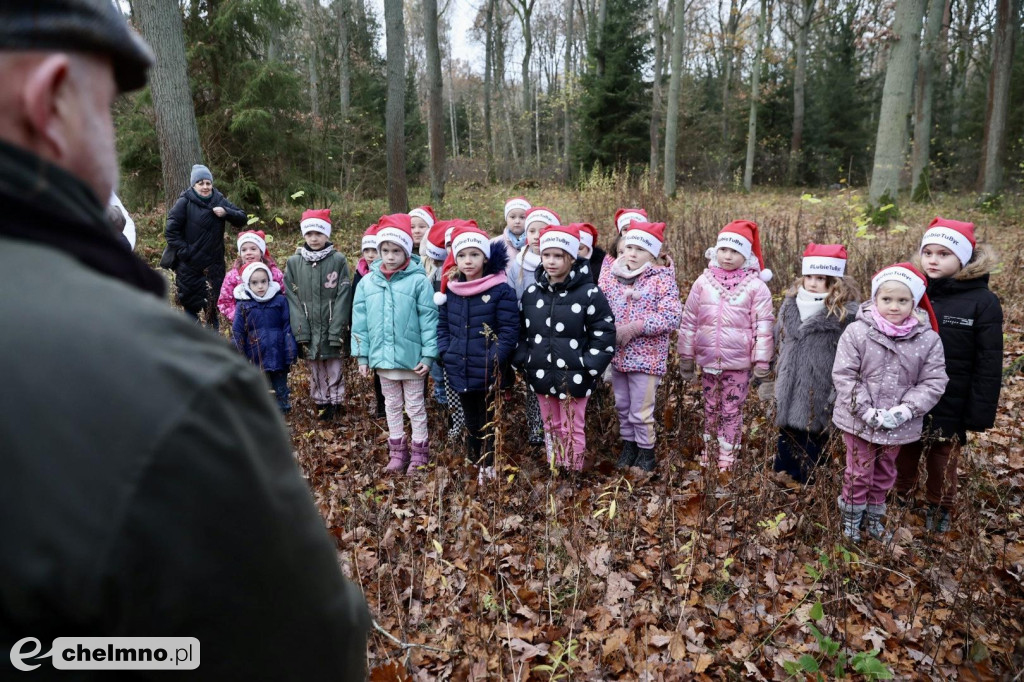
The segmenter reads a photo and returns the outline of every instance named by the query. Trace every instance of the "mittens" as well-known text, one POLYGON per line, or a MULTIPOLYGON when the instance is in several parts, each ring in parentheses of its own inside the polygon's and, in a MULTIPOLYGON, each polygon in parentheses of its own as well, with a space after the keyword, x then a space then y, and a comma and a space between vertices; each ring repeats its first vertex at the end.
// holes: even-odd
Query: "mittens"
POLYGON ((866 422, 868 426, 875 429, 883 427, 883 415, 887 415, 887 411, 875 408, 868 408, 861 416, 862 420, 866 422))
POLYGON ((889 429, 893 429, 897 428, 913 418, 913 414, 909 407, 904 404, 901 404, 887 410, 883 418, 883 427, 889 429))
POLYGON ((616 326, 616 346, 623 346, 627 345, 643 331, 643 321, 633 321, 631 322, 616 326))

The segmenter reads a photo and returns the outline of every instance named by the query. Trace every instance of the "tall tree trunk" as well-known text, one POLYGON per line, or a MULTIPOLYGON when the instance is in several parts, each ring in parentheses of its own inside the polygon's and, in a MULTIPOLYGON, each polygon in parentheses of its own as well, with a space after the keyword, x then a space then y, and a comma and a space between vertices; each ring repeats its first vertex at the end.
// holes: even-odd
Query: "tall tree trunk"
POLYGON ((666 117, 663 190, 666 197, 674 197, 676 192, 676 161, 677 151, 682 59, 686 9, 684 0, 675 0, 673 28, 671 47, 671 69, 666 117))
POLYGON ((806 82, 808 41, 816 0, 801 0, 801 6, 802 12, 797 26, 795 47, 794 96, 794 109, 791 141, 787 172, 787 180, 790 185, 796 184, 802 159, 802 147, 805 112, 805 88, 806 82))
POLYGON ((598 77, 603 77, 605 70, 605 55, 602 49, 603 31, 607 18, 607 0, 598 0, 598 6, 596 18, 597 23, 595 35, 596 39, 597 69, 597 73, 598 77))
POLYGON ((386 70, 387 74, 386 109, 386 165, 389 209, 392 213, 408 211, 407 184, 405 166, 405 92, 406 86, 405 63, 405 33, 402 0, 384 0, 386 44, 386 70))
POLYGON ((492 184, 496 178, 494 165, 495 149, 492 116, 493 69, 494 55, 493 19, 495 0, 486 0, 485 25, 485 58, 484 89, 484 142, 486 163, 487 181, 492 184))
POLYGON ((311 105, 311 112, 315 120, 320 120, 318 64, 317 35, 318 24, 317 14, 318 0, 307 0, 306 23, 306 35, 309 47, 308 54, 308 69, 311 105))
POLYGON ((926 172, 930 159, 930 140, 932 133, 932 115, 934 84, 933 70, 946 0, 928 0, 924 40, 919 58, 915 90, 915 100, 911 170, 911 196, 913 201, 921 201, 926 198, 928 187, 926 172))
POLYGON ((183 186, 187 185, 192 165, 203 161, 187 72, 182 17, 177 3, 160 0, 134 0, 135 18, 141 34, 153 48, 156 60, 148 75, 153 100, 162 170, 164 204, 169 209, 183 186))
POLYGON ((574 0, 566 0, 565 8, 566 18, 565 52, 564 57, 564 80, 563 105, 563 147, 562 180, 567 183, 570 179, 572 170, 571 145, 572 124, 571 107, 573 79, 572 74, 572 50, 574 34, 574 25, 575 11, 574 0))
POLYGON ((338 50, 340 95, 340 112, 342 120, 347 118, 351 104, 351 67, 349 23, 351 12, 350 0, 338 0, 338 8, 339 46, 338 50))
MULTIPOLYGON (((663 101, 662 84, 664 63, 664 31, 660 11, 660 0, 651 0, 652 14, 652 26, 655 45, 655 57, 653 75, 651 119, 650 124, 650 145, 649 176, 653 178, 658 178, 658 160, 660 149, 660 142, 659 138, 661 123, 661 110, 663 101)), ((668 7, 673 5, 671 0, 668 7)))
POLYGON ((534 0, 522 2, 522 12, 521 16, 523 35, 524 52, 521 69, 522 85, 522 111, 524 123, 523 150, 523 158, 527 159, 530 155, 530 137, 531 100, 532 94, 530 84, 530 66, 533 49, 532 24, 531 16, 533 10, 534 0))
MULTIPOLYGON (((457 117, 455 103, 455 89, 452 60, 450 55, 448 61, 449 89, 449 113, 451 129, 453 157, 460 157, 460 148, 457 130, 457 117)), ((466 127, 470 135, 469 139, 470 155, 472 157, 472 146, 471 127, 466 127)))
POLYGON ((953 79, 951 136, 958 140, 961 125, 964 99, 971 70, 969 67, 972 44, 971 38, 976 7, 976 0, 964 0, 963 20, 960 26, 960 37, 958 43, 953 79))
POLYGON ((722 91, 722 117, 721 126, 723 146, 728 144, 729 130, 729 105, 731 93, 731 83, 735 57, 735 45, 741 12, 744 3, 737 4, 737 0, 730 0, 730 11, 729 16, 724 26, 723 47, 723 61, 724 65, 722 91))
POLYGON ((438 35, 437 0, 423 0, 424 38, 427 68, 428 112, 428 137, 430 160, 431 197, 433 202, 440 203, 445 195, 445 143, 443 135, 443 122, 442 79, 438 35))
POLYGON ((765 38, 768 7, 768 0, 761 0, 761 4, 758 25, 756 50, 752 69, 750 103, 748 126, 747 149, 744 173, 744 188, 748 193, 752 188, 752 176, 755 156, 757 137, 757 119, 761 65, 765 38))
POLYGON ((1012 72, 1016 33, 1022 0, 997 0, 996 11, 996 22, 993 32, 993 45, 992 64, 989 82, 984 133, 982 148, 983 152, 977 184, 978 191, 986 195, 995 195, 1002 189, 1003 163, 1009 102, 1010 81, 1012 72))
POLYGON ((900 174, 904 166, 907 141, 907 119, 911 104, 919 48, 921 27, 926 0, 902 0, 897 4, 894 26, 894 40, 889 54, 876 139, 872 174, 869 192, 869 202, 876 207, 884 196, 895 201, 899 190, 900 174))

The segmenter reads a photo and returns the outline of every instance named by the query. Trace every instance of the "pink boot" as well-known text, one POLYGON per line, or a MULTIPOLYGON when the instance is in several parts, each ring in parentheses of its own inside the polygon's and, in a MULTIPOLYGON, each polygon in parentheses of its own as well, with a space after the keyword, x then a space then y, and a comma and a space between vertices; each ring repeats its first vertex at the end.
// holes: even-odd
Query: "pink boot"
POLYGON ((406 475, 414 475, 421 467, 424 468, 429 464, 429 441, 419 442, 413 441, 411 446, 412 456, 406 475))
POLYGON ((735 462, 735 456, 739 446, 734 445, 723 439, 719 438, 719 447, 718 466, 720 471, 729 471, 733 466, 735 462))
POLYGON ((405 438, 402 437, 397 439, 388 439, 390 458, 389 462, 385 469, 386 472, 391 473, 404 472, 409 461, 409 445, 405 438))

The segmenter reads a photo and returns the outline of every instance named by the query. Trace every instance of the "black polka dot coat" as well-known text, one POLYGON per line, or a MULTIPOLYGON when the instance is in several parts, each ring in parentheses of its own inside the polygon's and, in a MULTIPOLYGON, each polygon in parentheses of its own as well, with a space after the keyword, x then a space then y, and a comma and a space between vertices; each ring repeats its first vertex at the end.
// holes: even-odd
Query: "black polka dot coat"
POLYGON ((520 302, 521 315, 520 340, 516 356, 516 364, 524 369, 531 388, 536 393, 564 399, 569 396, 581 398, 591 395, 598 380, 611 361, 615 347, 615 322, 609 303, 590 277, 590 263, 586 260, 576 260, 565 281, 555 284, 549 282, 546 272, 538 267, 536 281, 527 288, 520 302))

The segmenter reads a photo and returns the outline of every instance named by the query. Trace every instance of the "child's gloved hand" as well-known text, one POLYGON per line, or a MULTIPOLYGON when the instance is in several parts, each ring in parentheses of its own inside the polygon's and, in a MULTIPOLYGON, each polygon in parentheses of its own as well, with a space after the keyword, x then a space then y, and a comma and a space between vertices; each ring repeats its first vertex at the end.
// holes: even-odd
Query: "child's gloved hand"
POLYGON ((769 403, 775 400, 774 391, 775 382, 771 381, 764 381, 757 388, 757 393, 758 397, 762 402, 769 403))
POLYGON ((635 321, 616 326, 616 346, 623 346, 627 345, 641 333, 643 329, 643 322, 639 321, 635 321))
POLYGON ((904 404, 900 404, 886 411, 882 419, 883 427, 887 429, 893 429, 897 428, 908 421, 913 418, 913 414, 909 407, 904 404))
POLYGON ((770 367, 766 364, 757 363, 754 368, 752 372, 754 379, 763 379, 767 378, 770 374, 770 367))
POLYGON ((680 358, 680 375, 683 381, 688 383, 693 381, 696 377, 694 360, 691 358, 680 358))
POLYGON ((883 415, 887 415, 887 411, 875 408, 868 408, 862 415, 861 417, 870 427, 875 429, 883 427, 883 415))

